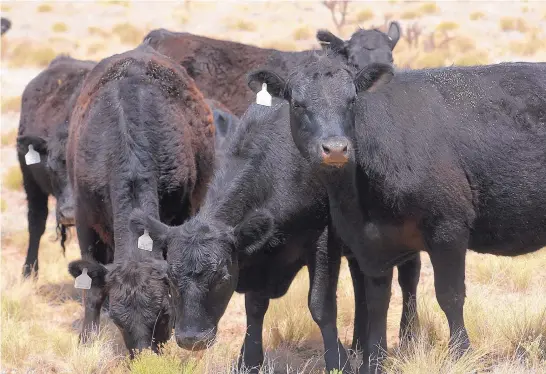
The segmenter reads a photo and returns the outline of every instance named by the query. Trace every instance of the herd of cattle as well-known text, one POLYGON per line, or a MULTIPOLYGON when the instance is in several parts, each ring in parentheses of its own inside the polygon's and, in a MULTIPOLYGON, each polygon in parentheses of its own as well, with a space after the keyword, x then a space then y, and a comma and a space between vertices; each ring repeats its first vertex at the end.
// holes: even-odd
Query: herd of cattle
POLYGON ((71 276, 89 275, 92 284, 85 294, 81 343, 91 339, 106 300, 110 317, 119 328, 130 353, 149 347, 158 353, 160 345, 170 338, 173 326, 179 347, 200 350, 214 343, 217 326, 234 291, 245 294, 247 329, 238 365, 257 373, 263 361, 262 327, 270 299, 284 296, 298 271, 306 265, 310 274, 309 309, 323 336, 326 370, 352 371, 347 353, 338 337, 336 322, 336 292, 341 256, 348 258, 355 294, 354 348, 364 355, 360 373, 380 370, 386 347, 386 324, 394 265, 398 268, 404 303, 399 336, 410 339, 421 265, 419 251, 427 251, 433 267, 436 296, 450 326, 450 342, 459 354, 470 348, 462 314, 465 296, 465 254, 468 247, 478 252, 509 256, 533 252, 546 245, 546 63, 505 63, 484 66, 405 70, 394 70, 392 52, 400 37, 400 25, 393 21, 387 32, 359 29, 346 41, 323 29, 317 32, 322 50, 285 52, 162 29, 151 31, 135 49, 94 62, 59 55, 23 91, 17 150, 28 202, 29 244, 23 275, 37 274, 39 241, 45 230, 48 194, 55 196, 57 221, 63 247, 67 228, 75 224, 82 258, 68 264, 71 276), (256 95, 264 86, 272 97, 271 105, 256 104, 256 95), (42 161, 27 166, 29 148, 39 152, 42 161), (142 236, 152 241, 152 249, 138 244, 142 236))

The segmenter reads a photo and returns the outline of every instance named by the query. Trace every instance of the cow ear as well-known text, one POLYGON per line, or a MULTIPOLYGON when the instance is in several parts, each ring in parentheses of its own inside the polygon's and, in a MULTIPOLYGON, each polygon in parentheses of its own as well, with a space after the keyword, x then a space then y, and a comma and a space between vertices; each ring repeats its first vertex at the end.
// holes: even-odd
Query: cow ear
POLYGON ((401 29, 400 24, 396 21, 392 21, 389 26, 389 29, 387 34, 390 40, 390 46, 391 50, 393 50, 400 38, 401 34, 401 29))
POLYGON ((386 84, 391 80, 394 75, 394 71, 391 65, 380 63, 373 63, 368 65, 356 74, 354 81, 357 92, 367 91, 372 92, 376 90, 380 87, 386 84))
POLYGON ((257 70, 248 74, 247 82, 249 87, 253 92, 258 93, 262 88, 262 84, 265 83, 267 84, 267 90, 272 96, 283 99, 289 100, 289 93, 286 88, 286 84, 285 80, 273 71, 265 70, 257 70))
POLYGON ((248 214, 240 224, 236 226, 234 232, 236 239, 237 247, 246 254, 249 255, 257 252, 268 242, 273 235, 274 229, 274 220, 272 215, 266 210, 261 209, 248 214))
POLYGON ((144 234, 144 230, 147 230, 152 240, 160 242, 165 242, 170 231, 171 227, 152 217, 139 208, 135 208, 131 213, 129 219, 129 226, 131 231, 139 236, 144 234))
POLYGON ((92 279, 92 287, 104 288, 106 283, 106 277, 108 273, 112 268, 112 266, 105 266, 97 262, 86 260, 77 260, 69 263, 68 268, 70 274, 75 278, 82 274, 84 268, 86 268, 88 276, 92 279))
POLYGON ((17 137, 17 149, 18 153, 23 154, 23 155, 27 153, 29 149, 29 145, 32 145, 35 151, 36 151, 42 155, 47 155, 48 148, 47 145, 47 140, 39 136, 22 135, 17 137))
POLYGON ((316 37, 321 45, 322 49, 326 51, 330 50, 336 53, 346 55, 346 49, 347 43, 343 40, 327 30, 322 29, 317 31, 316 37))

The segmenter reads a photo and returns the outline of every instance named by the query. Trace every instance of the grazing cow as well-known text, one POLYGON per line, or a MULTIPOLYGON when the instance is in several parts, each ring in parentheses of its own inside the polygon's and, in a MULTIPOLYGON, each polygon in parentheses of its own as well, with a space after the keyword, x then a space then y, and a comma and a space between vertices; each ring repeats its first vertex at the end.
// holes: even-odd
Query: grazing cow
POLYGON ((0 19, 1 33, 0 35, 2 35, 6 32, 11 28, 11 22, 9 19, 2 17, 0 19))
POLYGON ((331 218, 336 232, 353 251, 362 270, 367 274, 378 275, 391 272, 392 266, 420 251, 428 251, 434 271, 436 296, 450 326, 450 342, 459 341, 458 354, 470 347, 463 317, 465 290, 465 255, 468 248, 480 253, 514 256, 535 251, 546 245, 546 76, 546 63, 508 63, 471 67, 452 67, 399 72, 394 75, 391 65, 371 64, 355 75, 337 60, 315 56, 290 75, 289 82, 272 71, 256 71, 249 78, 258 83, 267 82, 270 94, 289 101, 292 133, 296 145, 328 191, 331 218))
POLYGON ((156 241, 151 252, 136 247, 142 232, 137 235, 129 230, 129 216, 133 208, 140 208, 153 217, 169 224, 181 224, 198 209, 212 174, 214 159, 214 133, 211 111, 200 92, 182 67, 149 47, 142 45, 133 50, 102 60, 89 75, 85 82, 71 118, 67 150, 67 165, 69 177, 74 190, 76 225, 82 259, 69 263, 69 271, 76 278, 87 268, 92 281, 92 288, 86 292, 84 321, 80 337, 83 342, 88 340, 90 331, 98 327, 101 306, 108 295, 110 316, 121 331, 130 354, 147 347, 157 352, 160 344, 169 339, 172 329, 170 284, 167 276, 168 270, 161 245, 156 241))
MULTIPOLYGON (((310 273, 309 307, 313 318, 320 328, 324 340, 326 366, 328 370, 339 368, 348 369, 347 356, 338 338, 336 324, 336 289, 342 248, 335 237, 324 231, 329 222, 326 190, 310 173, 310 168, 291 141, 288 112, 288 105, 276 100, 271 109, 252 103, 244 115, 207 192, 205 201, 198 214, 179 227, 168 226, 137 210, 133 214, 133 230, 139 234, 146 228, 154 240, 165 245, 173 283, 177 289, 173 296, 176 307, 176 321, 175 334, 177 342, 182 348, 203 349, 214 340, 218 323, 234 291, 244 293, 247 318, 247 332, 241 352, 239 364, 256 372, 263 361, 262 332, 263 321, 270 299, 283 296, 299 270, 307 264, 310 273)), ((377 313, 383 313, 384 306, 376 300, 377 289, 390 288, 390 283, 366 282, 366 290, 363 281, 354 283, 360 302, 370 302, 369 314, 378 320, 377 313)), ((401 283, 405 294, 415 295, 420 265, 418 258, 410 266, 400 267, 401 283)), ((361 316, 361 330, 355 330, 355 335, 367 335, 366 305, 361 316)), ((370 326, 370 334, 376 334, 380 324, 370 326)), ((404 305, 404 314, 408 315, 409 302, 404 305)), ((362 273, 357 269, 358 280, 362 273)))
POLYGON ((206 102, 212 110, 215 129, 215 148, 217 153, 223 149, 226 142, 232 135, 235 131, 239 122, 239 118, 232 113, 224 104, 212 99, 205 99, 206 102))
POLYGON ((64 251, 67 227, 72 226, 74 222, 72 191, 65 172, 59 172, 56 163, 65 164, 65 146, 68 133, 68 120, 81 86, 86 76, 96 63, 92 61, 83 61, 62 55, 55 58, 44 71, 30 81, 23 92, 21 113, 17 141, 17 153, 28 203, 28 219, 29 243, 22 275, 27 277, 33 272, 38 273, 38 253, 40 238, 44 234, 48 212, 48 197, 51 193, 57 199, 56 210, 57 229, 61 236, 61 245, 64 251), (31 144, 42 160, 38 163, 26 165, 25 158, 31 144))
MULTIPOLYGON (((313 51, 289 52, 261 48, 230 41, 209 38, 184 32, 172 32, 165 29, 152 30, 145 38, 143 42, 177 61, 184 66, 205 96, 219 101, 225 104, 229 110, 237 116, 241 116, 254 99, 254 95, 246 83, 246 74, 251 70, 266 65, 280 72, 288 72, 313 51)), ((392 62, 392 51, 400 35, 398 23, 394 22, 389 30, 389 35, 373 30, 358 30, 349 41, 343 42, 327 31, 322 31, 317 34, 318 39, 326 43, 330 42, 339 47, 340 51, 339 55, 357 65, 362 66, 369 62, 392 62)))

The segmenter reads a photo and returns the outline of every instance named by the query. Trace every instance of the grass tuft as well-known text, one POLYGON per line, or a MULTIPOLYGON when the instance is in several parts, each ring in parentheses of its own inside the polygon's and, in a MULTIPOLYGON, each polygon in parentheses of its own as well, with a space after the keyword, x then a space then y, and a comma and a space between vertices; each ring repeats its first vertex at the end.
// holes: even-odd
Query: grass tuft
POLYGON ((37 12, 42 13, 47 13, 52 11, 53 9, 53 7, 49 4, 41 4, 36 8, 37 12))
POLYGON ((14 47, 7 55, 6 57, 9 67, 18 68, 25 66, 32 66, 45 67, 56 57, 57 53, 49 46, 40 44, 35 44, 32 42, 21 42, 14 47))
POLYGON ((144 37, 144 32, 136 27, 129 23, 116 24, 112 29, 112 34, 116 35, 120 38, 121 43, 129 45, 133 45, 135 46, 141 43, 144 37))
POLYGON ((310 38, 313 37, 313 32, 309 27, 305 26, 301 26, 301 27, 296 28, 293 33, 293 35, 294 39, 299 40, 305 40, 310 38))
POLYGON ((436 3, 426 3, 422 5, 421 4, 420 11, 424 14, 433 14, 438 13, 439 9, 436 3))
POLYGON ((373 19, 374 15, 373 11, 369 9, 365 9, 357 13, 356 18, 357 23, 363 23, 369 21, 373 19))
POLYGON ((68 27, 65 23, 61 22, 57 22, 59 23, 55 23, 52 27, 52 31, 56 32, 57 33, 63 33, 68 31, 68 27))
POLYGON ((19 165, 13 165, 6 170, 3 180, 3 185, 7 188, 11 190, 21 190, 23 186, 22 174, 19 165))
MULTIPOLYGON (((21 108, 21 97, 19 96, 14 96, 10 97, 3 97, 1 101, 1 109, 2 113, 15 112, 20 112, 21 108)), ((4 144, 4 142, 2 139, 2 144, 4 144)))
POLYGON ((520 18, 506 17, 504 17, 500 19, 500 27, 502 31, 518 31, 524 33, 527 29, 526 22, 524 19, 520 18))
POLYGON ((482 12, 478 11, 470 14, 469 18, 473 21, 480 20, 485 18, 485 14, 482 12))
POLYGON ((246 19, 239 19, 235 21, 229 20, 226 25, 229 29, 241 31, 251 32, 256 30, 256 26, 253 22, 245 20, 246 19))

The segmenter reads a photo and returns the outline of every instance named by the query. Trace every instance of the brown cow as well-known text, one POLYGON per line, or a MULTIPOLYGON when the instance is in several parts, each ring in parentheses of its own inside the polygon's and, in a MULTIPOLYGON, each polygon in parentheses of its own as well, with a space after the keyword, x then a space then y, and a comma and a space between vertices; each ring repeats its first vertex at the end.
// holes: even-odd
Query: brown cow
MULTIPOLYGON (((184 32, 172 32, 165 29, 152 30, 144 39, 143 43, 150 45, 161 53, 172 58, 183 65, 206 97, 217 100, 225 104, 239 118, 256 96, 247 86, 246 76, 249 71, 265 65, 269 68, 285 74, 290 71, 303 59, 315 51, 288 52, 262 48, 230 41, 209 38, 184 32)), ((316 34, 320 42, 329 44, 338 51, 338 56, 358 67, 362 67, 371 62, 393 63, 392 52, 400 37, 400 25, 396 22, 392 22, 389 28, 388 34, 375 30, 358 29, 346 43, 323 29, 316 34)))
POLYGON ((40 239, 44 232, 48 213, 48 197, 51 193, 57 199, 56 214, 58 231, 61 235, 61 245, 63 249, 66 237, 66 228, 74 224, 72 191, 65 173, 58 173, 54 162, 65 163, 65 145, 68 132, 68 119, 82 84, 86 76, 97 63, 92 61, 83 61, 61 55, 54 59, 44 71, 30 81, 23 92, 21 114, 17 142, 18 157, 23 177, 23 181, 28 203, 28 218, 29 244, 23 272, 25 277, 38 270, 38 252, 40 239), (31 144, 42 160, 38 163, 26 165, 25 158, 31 144))
POLYGON ((139 249, 138 240, 145 232, 133 233, 129 228, 129 215, 133 208, 139 207, 157 219, 170 224, 180 224, 198 209, 212 174, 214 159, 214 132, 212 114, 202 94, 182 67, 148 46, 142 45, 133 50, 102 60, 90 74, 84 85, 72 115, 67 150, 67 162, 68 174, 74 190, 76 224, 82 259, 69 264, 69 272, 76 278, 86 268, 93 283, 85 298, 85 318, 80 338, 84 342, 88 340, 90 331, 98 327, 101 306, 108 295, 110 316, 121 331, 130 353, 151 346, 154 351, 170 337, 173 323, 170 289, 167 274, 168 267, 157 241, 153 245, 153 251, 139 249))

